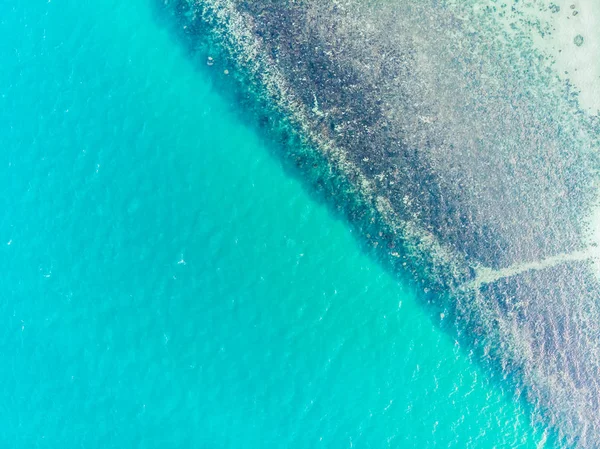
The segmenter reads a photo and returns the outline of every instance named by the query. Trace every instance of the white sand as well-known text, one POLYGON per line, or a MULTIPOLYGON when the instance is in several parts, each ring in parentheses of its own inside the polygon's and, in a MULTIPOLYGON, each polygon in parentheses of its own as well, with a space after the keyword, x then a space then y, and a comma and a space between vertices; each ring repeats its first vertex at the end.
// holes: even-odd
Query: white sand
POLYGON ((561 7, 560 12, 551 15, 550 24, 555 28, 551 34, 543 38, 538 35, 535 41, 539 48, 551 54, 556 61, 555 69, 560 77, 564 79, 569 79, 580 92, 579 102, 582 109, 592 114, 600 114, 600 1, 594 0, 558 0, 554 2, 561 7), (575 42, 577 36, 583 37, 583 45, 577 46, 575 42), (573 10, 571 5, 576 6, 573 10))
POLYGON ((529 34, 537 50, 550 57, 549 62, 556 74, 563 80, 569 80, 580 93, 579 102, 582 109, 592 115, 600 114, 600 0, 535 0, 525 1, 505 0, 501 2, 497 0, 480 0, 473 3, 474 10, 481 9, 487 6, 493 6, 497 9, 496 17, 512 33, 522 33, 529 34), (578 36, 583 37, 583 42, 579 47, 575 42, 578 36), (502 3, 507 6, 502 9, 502 3))

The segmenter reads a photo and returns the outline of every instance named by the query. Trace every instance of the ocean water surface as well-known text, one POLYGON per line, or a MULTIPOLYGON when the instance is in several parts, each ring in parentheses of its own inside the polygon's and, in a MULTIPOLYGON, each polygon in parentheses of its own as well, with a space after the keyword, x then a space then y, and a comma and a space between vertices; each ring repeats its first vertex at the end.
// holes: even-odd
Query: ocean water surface
POLYGON ((158 18, 150 0, 50 1, 1 2, 0 31, 0 321, 0 443, 3 447, 92 448, 255 448, 282 447, 315 448, 552 447, 552 438, 541 425, 532 425, 526 405, 512 397, 435 323, 419 303, 414 288, 392 276, 361 249, 350 228, 286 171, 254 129, 245 124, 242 110, 215 89, 208 71, 199 71, 158 18))

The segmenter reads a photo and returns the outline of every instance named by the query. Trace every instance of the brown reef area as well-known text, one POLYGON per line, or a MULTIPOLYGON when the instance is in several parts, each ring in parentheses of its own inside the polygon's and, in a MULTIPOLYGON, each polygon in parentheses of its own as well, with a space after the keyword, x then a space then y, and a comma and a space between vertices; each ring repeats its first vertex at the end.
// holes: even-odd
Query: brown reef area
POLYGON ((599 117, 581 111, 575 88, 556 75, 546 55, 536 50, 532 37, 519 31, 523 21, 507 28, 492 7, 478 8, 449 1, 320 0, 165 0, 164 7, 171 12, 197 57, 220 75, 235 79, 249 102, 264 111, 269 126, 287 127, 328 166, 319 176, 342 177, 345 188, 331 189, 332 203, 354 202, 356 209, 346 207, 347 214, 390 265, 405 272, 439 301, 437 307, 452 324, 450 332, 463 338, 532 404, 540 418, 551 425, 565 444, 583 448, 600 447, 600 288, 597 243, 593 240, 594 215, 598 202, 599 117))

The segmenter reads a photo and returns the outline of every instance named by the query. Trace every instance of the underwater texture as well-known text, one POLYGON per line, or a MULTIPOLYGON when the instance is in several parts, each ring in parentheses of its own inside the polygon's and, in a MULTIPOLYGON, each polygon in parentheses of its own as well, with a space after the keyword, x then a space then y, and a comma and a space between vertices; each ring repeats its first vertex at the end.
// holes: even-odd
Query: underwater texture
POLYGON ((392 271, 410 273, 431 313, 449 333, 479 354, 479 359, 533 406, 534 416, 549 424, 565 444, 585 448, 600 447, 600 294, 597 229, 599 124, 598 107, 598 8, 593 2, 571 3, 528 2, 375 1, 172 0, 166 3, 179 23, 182 40, 220 77, 236 78, 258 110, 265 111, 261 123, 281 139, 299 139, 307 153, 296 157, 298 167, 318 178, 331 180, 328 194, 392 271), (326 160, 328 171, 322 169, 319 157, 326 160))
POLYGON ((598 252, 600 225, 597 192, 598 113, 600 106, 598 2, 401 0, 102 0, 0 1, 0 412, 0 447, 14 448, 415 448, 599 448, 599 349, 598 252))

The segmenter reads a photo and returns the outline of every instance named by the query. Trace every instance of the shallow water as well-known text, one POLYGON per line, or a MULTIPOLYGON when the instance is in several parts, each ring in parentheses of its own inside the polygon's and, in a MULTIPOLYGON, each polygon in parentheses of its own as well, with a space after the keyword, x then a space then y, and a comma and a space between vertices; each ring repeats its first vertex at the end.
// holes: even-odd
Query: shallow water
POLYGON ((214 89, 207 74, 196 70, 169 32, 156 21, 151 3, 144 0, 91 2, 55 0, 48 2, 3 2, 0 23, 0 146, 0 317, 1 385, 0 442, 7 447, 291 447, 520 447, 551 446, 542 427, 533 427, 523 405, 504 392, 428 317, 410 287, 389 276, 374 260, 362 252, 348 225, 336 218, 271 156, 266 143, 240 120, 240 112, 214 89))

